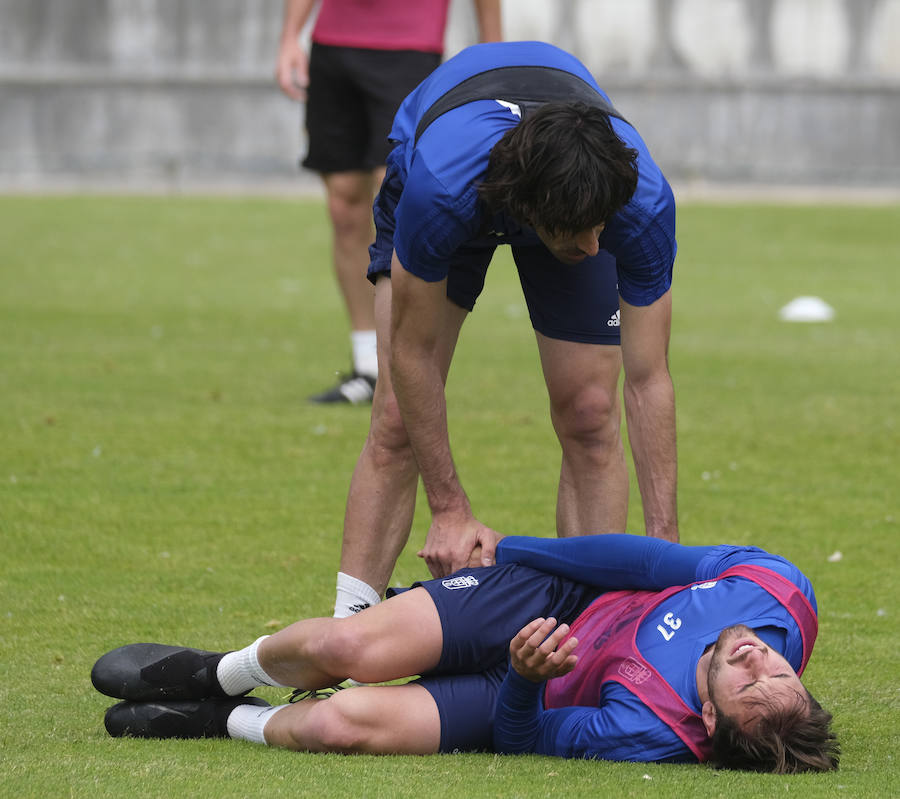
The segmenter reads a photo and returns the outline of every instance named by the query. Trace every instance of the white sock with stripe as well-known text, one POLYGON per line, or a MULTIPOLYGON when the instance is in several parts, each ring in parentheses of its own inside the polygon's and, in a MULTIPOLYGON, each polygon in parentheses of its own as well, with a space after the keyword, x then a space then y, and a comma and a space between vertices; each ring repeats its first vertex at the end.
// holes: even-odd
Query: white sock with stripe
POLYGON ((227 732, 231 738, 250 741, 256 743, 267 745, 264 733, 265 726, 277 711, 289 705, 283 705, 268 707, 247 704, 237 706, 229 715, 227 721, 227 732))
POLYGON ((366 608, 380 603, 381 598, 373 588, 363 581, 342 572, 337 572, 336 597, 333 618, 346 618, 366 608))

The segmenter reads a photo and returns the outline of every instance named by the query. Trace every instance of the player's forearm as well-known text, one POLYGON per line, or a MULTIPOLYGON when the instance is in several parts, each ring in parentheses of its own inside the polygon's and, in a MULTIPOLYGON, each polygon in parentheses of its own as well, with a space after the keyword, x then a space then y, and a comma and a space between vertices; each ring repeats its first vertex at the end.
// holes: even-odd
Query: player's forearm
POLYGON ((500 0, 474 0, 475 11, 478 24, 480 42, 502 41, 502 29, 501 6, 500 0))
POLYGON ((596 708, 572 707, 547 710, 543 708, 541 699, 546 683, 532 683, 510 668, 505 677, 498 694, 494 723, 494 749, 499 752, 514 754, 532 753, 568 758, 572 757, 593 756, 591 752, 584 750, 585 744, 593 744, 592 749, 597 749, 596 744, 601 743, 591 736, 573 735, 571 730, 584 727, 579 722, 589 718, 597 712, 596 708))
POLYGON ((697 569, 706 556, 717 548, 705 546, 686 546, 651 537, 620 534, 608 534, 566 538, 536 538, 520 536, 506 536, 499 542, 496 555, 497 563, 517 563, 605 590, 660 590, 671 586, 688 584, 698 579, 697 569))
POLYGON ((646 534, 675 542, 679 541, 676 500, 677 466, 674 389, 667 369, 660 371, 637 384, 625 377, 624 394, 628 434, 644 510, 646 534))
POLYGON ((544 683, 533 683, 522 677, 510 668, 501 686, 497 699, 494 727, 494 747, 496 751, 504 753, 521 754, 535 751, 540 731, 541 699, 544 683))
POLYGON ((469 512, 468 500, 458 478, 451 454, 447 424, 446 403, 443 380, 434 360, 415 346, 397 344, 392 349, 391 370, 393 387, 410 442, 423 482, 429 504, 433 514, 448 512, 469 512))

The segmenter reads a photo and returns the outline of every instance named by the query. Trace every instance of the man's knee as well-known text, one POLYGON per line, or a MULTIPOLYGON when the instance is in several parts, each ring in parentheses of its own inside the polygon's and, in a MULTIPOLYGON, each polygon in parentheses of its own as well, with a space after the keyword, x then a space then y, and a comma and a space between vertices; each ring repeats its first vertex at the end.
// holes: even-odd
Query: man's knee
POLYGON ((354 174, 339 177, 332 177, 327 183, 327 199, 330 218, 337 234, 347 235, 362 232, 368 235, 371 224, 372 187, 367 173, 354 174))
POLYGON ((358 622, 356 616, 341 620, 330 628, 328 636, 322 641, 320 655, 321 661, 331 673, 345 677, 349 677, 354 668, 364 665, 366 653, 370 640, 366 633, 366 628, 358 622))
POLYGON ((367 751, 366 743, 369 730, 368 726, 359 722, 352 710, 352 696, 345 697, 341 694, 337 694, 327 699, 319 701, 316 711, 317 734, 326 752, 351 753, 367 751))
POLYGON ((590 383, 580 387, 569 395, 564 402, 553 408, 554 425, 563 446, 604 447, 616 444, 619 438, 620 412, 616 392, 596 383, 590 383))
POLYGON ((326 699, 306 699, 302 701, 312 703, 308 713, 296 716, 287 731, 291 741, 290 748, 300 751, 347 753, 366 752, 367 728, 356 721, 353 714, 346 711, 346 702, 340 702, 342 694, 336 694, 326 699))

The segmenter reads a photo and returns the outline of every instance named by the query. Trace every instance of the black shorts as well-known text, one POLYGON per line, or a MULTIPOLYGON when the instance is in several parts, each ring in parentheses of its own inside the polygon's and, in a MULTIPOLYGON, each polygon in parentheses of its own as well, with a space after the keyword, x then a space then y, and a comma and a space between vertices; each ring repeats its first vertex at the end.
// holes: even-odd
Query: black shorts
POLYGON ((301 165, 322 174, 346 171, 371 170, 383 165, 391 148, 388 137, 397 109, 405 97, 440 64, 441 55, 408 50, 396 51, 330 46, 313 43, 310 54, 310 77, 305 119, 308 138, 308 153, 301 165))
POLYGON ((440 752, 489 750, 492 745, 494 711, 498 691, 508 667, 508 650, 510 641, 524 625, 536 618, 554 616, 560 622, 570 623, 599 595, 597 589, 516 564, 461 570, 447 578, 417 583, 428 591, 438 611, 443 631, 443 648, 439 664, 418 682, 430 692, 437 705, 441 721, 440 752))

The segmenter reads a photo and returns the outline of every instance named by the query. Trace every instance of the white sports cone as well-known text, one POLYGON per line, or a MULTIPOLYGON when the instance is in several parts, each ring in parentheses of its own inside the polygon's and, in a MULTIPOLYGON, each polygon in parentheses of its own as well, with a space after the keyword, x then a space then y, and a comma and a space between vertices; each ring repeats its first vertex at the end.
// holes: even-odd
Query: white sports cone
POLYGON ((834 319, 834 309, 821 298, 813 296, 799 296, 780 309, 779 316, 781 320, 791 322, 826 322, 834 319))

